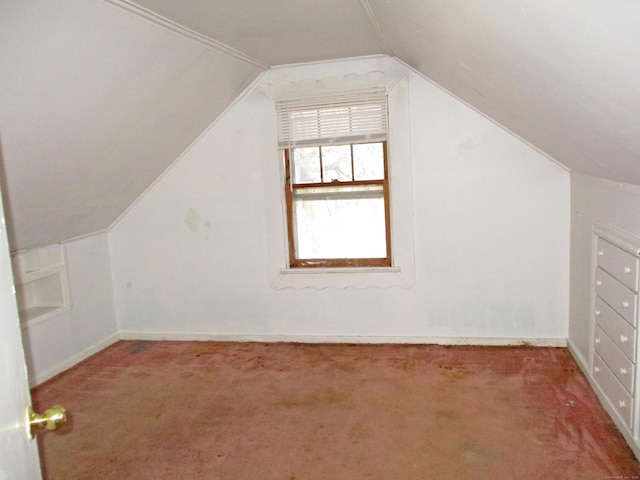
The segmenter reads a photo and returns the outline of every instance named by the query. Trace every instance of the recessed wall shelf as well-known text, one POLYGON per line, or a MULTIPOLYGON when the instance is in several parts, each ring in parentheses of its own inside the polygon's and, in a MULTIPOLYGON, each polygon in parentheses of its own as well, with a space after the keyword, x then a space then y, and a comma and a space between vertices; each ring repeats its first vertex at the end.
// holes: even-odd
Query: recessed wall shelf
POLYGON ((69 293, 64 253, 61 245, 53 245, 46 247, 25 251, 16 252, 13 257, 14 280, 20 320, 23 328, 37 323, 69 310, 70 308, 69 293))

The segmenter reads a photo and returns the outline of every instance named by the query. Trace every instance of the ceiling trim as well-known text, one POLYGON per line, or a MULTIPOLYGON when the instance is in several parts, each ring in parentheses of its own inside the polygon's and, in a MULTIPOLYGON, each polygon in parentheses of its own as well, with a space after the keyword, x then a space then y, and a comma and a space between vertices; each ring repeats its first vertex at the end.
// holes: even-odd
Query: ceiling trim
POLYGON ((347 62, 360 60, 367 59, 396 58, 396 57, 381 53, 376 54, 362 56, 344 57, 320 60, 305 62, 299 62, 287 64, 280 64, 274 65, 269 68, 270 70, 289 69, 293 67, 303 67, 315 65, 320 65, 333 63, 338 62, 347 62))
POLYGON ((137 16, 141 17, 158 25, 195 41, 204 46, 211 48, 244 62, 262 69, 266 70, 271 66, 253 58, 248 55, 225 44, 192 30, 140 6, 129 0, 102 0, 105 2, 127 11, 137 16))
POLYGON ((356 0, 362 9, 366 16, 371 27, 381 43, 389 55, 395 56, 392 49, 391 49, 387 40, 380 25, 377 20, 368 0, 356 0))

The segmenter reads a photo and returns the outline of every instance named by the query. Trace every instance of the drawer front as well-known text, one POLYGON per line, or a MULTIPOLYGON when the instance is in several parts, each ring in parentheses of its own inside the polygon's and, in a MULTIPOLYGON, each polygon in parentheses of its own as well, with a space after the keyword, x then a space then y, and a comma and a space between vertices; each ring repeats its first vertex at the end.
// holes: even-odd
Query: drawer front
POLYGON ((597 354, 594 357, 593 376, 607 398, 626 426, 630 431, 632 423, 632 398, 597 354))
POLYGON ((597 265, 631 289, 638 292, 638 258, 601 238, 598 238, 597 253, 597 265))
POLYGON ((634 378, 634 365, 603 331, 596 326, 594 334, 595 351, 606 364, 627 391, 633 396, 634 378))
POLYGON ((636 323, 637 295, 598 267, 596 270, 596 293, 626 320, 634 326, 636 323))
POLYGON ((625 354, 631 361, 635 363, 636 353, 636 331, 630 324, 621 317, 608 305, 599 297, 596 297, 594 314, 596 323, 613 341, 625 354))

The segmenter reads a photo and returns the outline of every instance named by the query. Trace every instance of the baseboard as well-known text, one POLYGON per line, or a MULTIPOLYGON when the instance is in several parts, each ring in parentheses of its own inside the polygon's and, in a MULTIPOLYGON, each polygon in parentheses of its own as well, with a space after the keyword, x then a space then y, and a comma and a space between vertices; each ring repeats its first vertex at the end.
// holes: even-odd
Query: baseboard
POLYGON ((487 337, 440 337, 418 336, 370 336, 350 335, 346 336, 328 335, 253 334, 188 333, 180 332, 163 332, 121 331, 111 335, 67 359, 54 367, 30 379, 30 386, 34 387, 61 373, 119 340, 178 341, 256 342, 275 343, 320 343, 365 344, 420 344, 453 345, 504 346, 519 346, 564 347, 568 344, 566 338, 509 338, 487 337))
POLYGON ((194 333, 174 332, 120 331, 120 339, 125 340, 172 341, 217 341, 240 342, 261 342, 274 343, 278 342, 301 343, 346 343, 369 344, 423 344, 456 345, 507 346, 528 346, 567 347, 567 338, 509 338, 487 337, 441 337, 419 336, 403 336, 317 335, 263 334, 194 333))
MULTIPOLYGON (((570 339, 564 338, 510 338, 488 337, 438 337, 416 336, 335 336, 310 335, 236 334, 124 331, 115 333, 68 359, 62 363, 30 380, 31 387, 36 386, 64 371, 119 340, 178 341, 207 341, 252 342, 327 343, 385 344, 421 344, 499 346, 567 347, 606 411, 613 419, 618 415, 597 384, 593 380, 589 371, 588 363, 570 339)), ((640 459, 640 445, 636 444, 630 432, 625 429, 619 429, 636 456, 640 459)))
POLYGON ((32 388, 42 383, 72 367, 92 355, 100 351, 114 343, 120 339, 120 334, 117 332, 81 351, 52 368, 30 379, 30 387, 32 388))
POLYGON ((180 332, 155 332, 133 331, 121 331, 111 335, 67 359, 54 367, 30 379, 30 386, 34 387, 46 381, 114 343, 120 340, 177 341, 255 342, 276 343, 334 343, 367 344, 420 344, 453 345, 507 346, 567 347, 567 338, 509 338, 487 337, 441 337, 419 336, 370 336, 350 335, 346 336, 328 335, 253 334, 188 333, 180 332))
POLYGON ((590 377, 589 368, 589 362, 584 357, 571 339, 567 339, 567 347, 569 351, 575 360, 584 375, 588 378, 590 377))

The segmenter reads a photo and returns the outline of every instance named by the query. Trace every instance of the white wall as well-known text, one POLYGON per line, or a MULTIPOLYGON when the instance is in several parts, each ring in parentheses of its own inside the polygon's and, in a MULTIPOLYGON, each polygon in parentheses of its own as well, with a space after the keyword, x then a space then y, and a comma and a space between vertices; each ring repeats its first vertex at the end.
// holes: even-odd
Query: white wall
MULTIPOLYGON (((426 80, 407 70, 409 84, 410 138, 415 256, 415 280, 410 287, 273 289, 270 283, 269 261, 273 253, 267 221, 280 208, 280 193, 268 178, 279 168, 273 104, 257 89, 238 101, 113 227, 109 235, 118 326, 125 337, 178 338, 277 338, 296 339, 408 341, 435 338, 518 339, 565 339, 568 331, 569 211, 569 175, 567 171, 426 80)), ((288 74, 293 79, 343 76, 356 71, 405 68, 392 60, 367 59, 268 71, 261 82, 288 74)))
POLYGON ((569 340, 573 351, 589 372, 590 370, 589 346, 591 342, 592 326, 590 311, 593 280, 592 275, 592 246, 594 222, 602 224, 629 236, 640 238, 640 187, 579 174, 571 173, 571 283, 569 340))
POLYGON ((117 340, 117 332, 107 235, 103 233, 65 243, 64 245, 72 309, 36 324, 23 327, 23 339, 31 384, 37 384, 68 368, 117 340))

